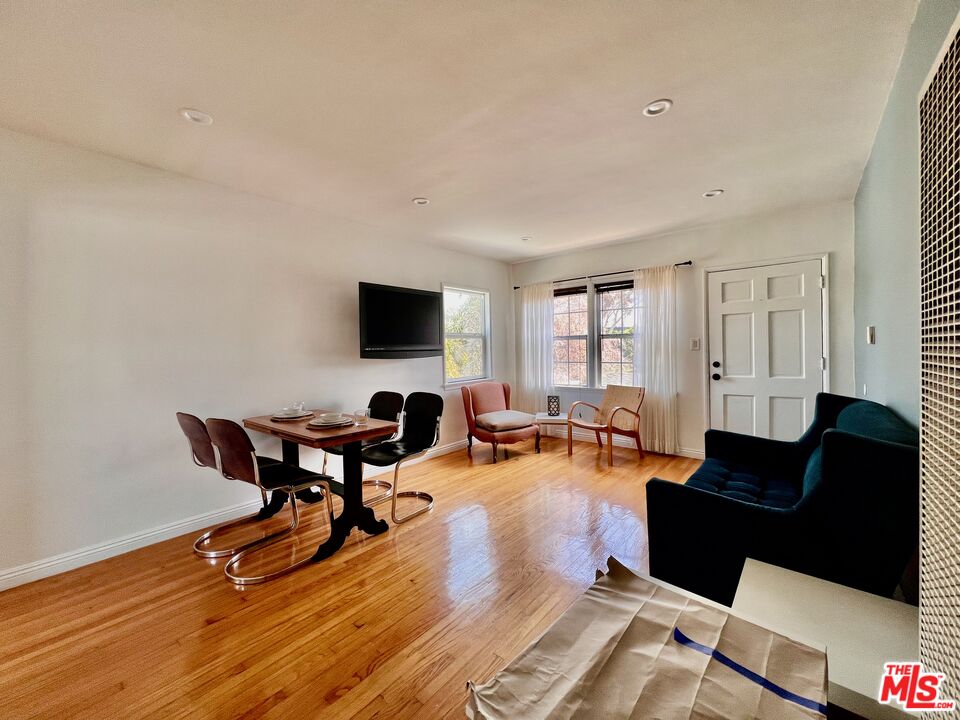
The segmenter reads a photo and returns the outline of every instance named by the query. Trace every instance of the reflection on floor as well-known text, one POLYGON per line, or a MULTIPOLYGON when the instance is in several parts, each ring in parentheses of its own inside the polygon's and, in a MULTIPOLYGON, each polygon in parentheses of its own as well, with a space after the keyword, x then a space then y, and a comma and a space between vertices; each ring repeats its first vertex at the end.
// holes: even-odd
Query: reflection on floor
MULTIPOLYGON (((596 447, 580 442, 572 459, 567 457, 564 439, 544 438, 544 454, 534 455, 531 443, 512 447, 509 461, 491 464, 489 446, 475 446, 473 462, 461 451, 404 469, 404 489, 426 489, 438 499, 433 511, 375 538, 361 538, 356 530, 336 557, 268 584, 239 590, 223 580, 222 561, 201 560, 191 553, 192 534, 0 594, 0 694, 5 700, 0 716, 23 718, 258 717, 281 718, 464 718, 465 680, 484 681, 547 627, 594 579, 595 571, 611 553, 631 567, 646 569, 644 484, 652 475, 682 482, 700 461, 649 454, 641 463, 632 449, 615 448, 616 466, 611 470, 596 447)), ((273 547, 244 571, 265 570, 311 551, 328 533, 319 505, 304 511, 304 525, 295 539, 273 547)), ((389 517, 389 505, 379 505, 378 517, 389 517)), ((271 523, 287 522, 286 512, 271 523)))

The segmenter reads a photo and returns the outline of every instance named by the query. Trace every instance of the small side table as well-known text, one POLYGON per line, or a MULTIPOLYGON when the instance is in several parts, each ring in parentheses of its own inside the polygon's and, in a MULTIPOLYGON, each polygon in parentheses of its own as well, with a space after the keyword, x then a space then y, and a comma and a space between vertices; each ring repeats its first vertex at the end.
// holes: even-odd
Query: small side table
POLYGON ((544 412, 538 412, 535 416, 535 423, 541 428, 541 435, 565 437, 566 433, 565 429, 568 421, 566 412, 556 416, 552 416, 544 412), (558 428, 560 432, 553 432, 552 428, 558 428))
POLYGON ((535 416, 535 423, 541 426, 567 426, 567 416, 564 414, 553 416, 549 415, 545 412, 538 412, 535 416))

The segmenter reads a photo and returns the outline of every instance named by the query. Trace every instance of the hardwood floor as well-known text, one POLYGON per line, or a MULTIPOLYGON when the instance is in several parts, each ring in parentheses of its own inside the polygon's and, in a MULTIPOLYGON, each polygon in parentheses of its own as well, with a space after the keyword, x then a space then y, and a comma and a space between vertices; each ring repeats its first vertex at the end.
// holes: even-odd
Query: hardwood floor
MULTIPOLYGON (((491 464, 490 445, 475 445, 472 463, 463 450, 404 469, 401 489, 425 489, 436 496, 435 509, 378 537, 361 537, 356 531, 335 557, 265 585, 238 589, 223 579, 222 561, 201 560, 190 551, 196 532, 0 594, 0 718, 391 718, 464 718, 466 680, 485 681, 535 638, 594 580, 595 572, 610 554, 632 567, 646 568, 644 483, 653 476, 682 482, 699 464, 698 460, 649 454, 641 464, 634 450, 617 447, 612 470, 596 446, 577 442, 573 459, 567 457, 564 439, 544 438, 543 455, 534 455, 531 442, 513 447, 508 461, 491 464)), ((259 571, 311 552, 329 530, 318 505, 305 510, 304 523, 295 539, 265 551, 268 559, 243 571, 259 571)), ((197 482, 223 482, 212 473, 197 470, 197 482)), ((389 504, 377 505, 378 517, 389 518, 389 504)), ((288 510, 269 524, 271 528, 287 522, 288 510)))

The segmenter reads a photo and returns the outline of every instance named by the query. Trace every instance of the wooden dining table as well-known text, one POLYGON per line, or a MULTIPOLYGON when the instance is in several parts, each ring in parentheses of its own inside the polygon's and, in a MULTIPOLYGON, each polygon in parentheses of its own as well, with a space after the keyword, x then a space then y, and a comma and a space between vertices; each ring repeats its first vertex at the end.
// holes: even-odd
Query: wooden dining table
MULTIPOLYGON (((322 429, 310 427, 307 423, 327 410, 314 410, 312 416, 292 421, 279 421, 268 415, 246 418, 242 423, 247 429, 277 437, 281 440, 283 462, 299 466, 299 447, 303 446, 317 449, 343 445, 343 508, 339 516, 333 517, 330 537, 318 547, 312 559, 318 561, 331 556, 340 549, 355 526, 369 535, 381 534, 388 529, 387 522, 377 519, 372 509, 363 504, 361 450, 363 441, 388 437, 396 433, 399 427, 397 422, 369 419, 366 423, 337 428, 322 429)), ((280 511, 286 501, 286 493, 274 492, 262 514, 268 518, 280 511)), ((318 492, 297 497, 307 502, 315 502, 322 498, 318 492)))

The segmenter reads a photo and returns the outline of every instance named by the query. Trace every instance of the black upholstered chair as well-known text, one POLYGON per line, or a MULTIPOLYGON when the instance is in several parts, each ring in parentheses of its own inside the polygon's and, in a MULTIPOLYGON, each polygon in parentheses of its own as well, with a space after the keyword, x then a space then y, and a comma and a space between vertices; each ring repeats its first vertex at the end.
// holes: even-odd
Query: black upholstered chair
MULTIPOLYGON (((400 422, 405 399, 402 394, 390 391, 377 391, 370 399, 368 406, 371 418, 385 421, 400 422)), ((384 479, 363 480, 363 486, 374 487, 384 490, 379 494, 365 501, 368 506, 387 500, 391 497, 392 484, 384 479)), ((328 454, 342 456, 345 448, 341 445, 324 448, 324 455, 322 471, 325 474, 327 470, 328 454)), ((368 447, 385 441, 381 438, 375 438, 362 441, 362 447, 368 447)), ((397 439, 395 435, 387 440, 397 439)))
MULTIPOLYGON (((204 423, 196 416, 187 413, 177 412, 177 420, 189 443, 192 459, 196 465, 219 471, 216 452, 204 423)), ((257 513, 219 526, 203 534, 194 542, 193 549, 196 554, 205 558, 215 558, 231 556, 261 541, 257 540, 236 547, 217 550, 203 549, 207 544, 211 542, 214 536, 232 528, 266 519, 271 516, 264 511, 268 505, 266 491, 260 487, 263 506, 257 513)), ((257 456, 256 460, 259 469, 280 462, 272 458, 257 456)))
POLYGON ((298 561, 275 572, 257 576, 242 576, 235 573, 234 568, 241 559, 295 531, 299 524, 299 512, 296 494, 315 486, 322 487, 331 525, 333 520, 333 509, 330 492, 343 496, 343 486, 329 476, 312 472, 301 467, 280 462, 260 466, 253 445, 243 428, 233 421, 220 419, 207 419, 206 425, 211 441, 217 450, 221 474, 227 479, 243 481, 257 486, 261 491, 281 492, 288 496, 292 515, 291 524, 282 530, 268 535, 257 542, 237 552, 227 563, 224 569, 226 577, 237 585, 244 585, 261 583, 286 574, 309 562, 310 558, 298 561))
POLYGON ((397 439, 368 446, 362 450, 362 461, 366 464, 381 467, 395 465, 393 485, 390 495, 392 501, 391 516, 395 523, 402 523, 431 509, 434 503, 433 497, 428 493, 417 491, 399 492, 399 474, 401 463, 421 456, 438 443, 440 422, 443 409, 443 397, 432 393, 414 392, 407 397, 403 410, 403 427, 401 436, 397 439), (427 500, 426 505, 404 516, 397 516, 396 507, 398 497, 409 497, 427 500))

